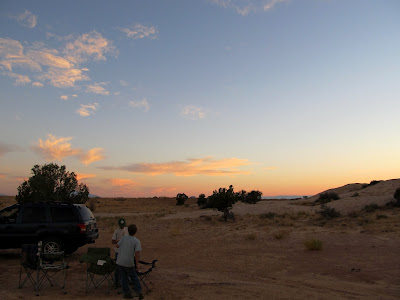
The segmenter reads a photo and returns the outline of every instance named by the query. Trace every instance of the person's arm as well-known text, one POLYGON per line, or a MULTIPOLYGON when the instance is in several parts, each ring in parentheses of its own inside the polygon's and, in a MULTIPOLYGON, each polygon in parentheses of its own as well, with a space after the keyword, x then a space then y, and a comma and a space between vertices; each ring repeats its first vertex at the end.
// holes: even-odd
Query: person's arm
POLYGON ((139 263, 140 251, 136 251, 135 254, 135 265, 137 271, 139 268, 139 263))
POLYGON ((115 231, 112 237, 112 244, 116 244, 120 241, 118 241, 116 235, 116 231, 115 231))

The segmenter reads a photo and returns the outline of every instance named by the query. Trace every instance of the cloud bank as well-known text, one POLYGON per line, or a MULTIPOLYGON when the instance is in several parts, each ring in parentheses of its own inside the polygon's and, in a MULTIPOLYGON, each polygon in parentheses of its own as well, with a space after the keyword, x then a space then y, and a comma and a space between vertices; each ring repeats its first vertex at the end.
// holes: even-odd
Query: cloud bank
POLYGON ((237 169, 240 167, 250 165, 247 159, 229 158, 218 160, 216 160, 211 157, 203 157, 205 158, 189 159, 186 161, 175 161, 163 163, 140 163, 117 167, 100 167, 101 169, 108 170, 122 170, 135 173, 142 173, 152 175, 173 174, 177 176, 187 176, 204 175, 217 176, 236 175, 249 174, 250 172, 237 169))

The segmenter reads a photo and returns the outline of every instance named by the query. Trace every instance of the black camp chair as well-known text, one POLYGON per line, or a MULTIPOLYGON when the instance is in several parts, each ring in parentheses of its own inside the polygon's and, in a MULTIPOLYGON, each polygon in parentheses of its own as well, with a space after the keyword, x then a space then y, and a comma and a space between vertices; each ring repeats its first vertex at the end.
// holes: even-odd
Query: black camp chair
MULTIPOLYGON (((151 262, 147 262, 140 260, 139 259, 139 263, 148 266, 150 266, 146 271, 142 272, 136 272, 141 283, 146 289, 147 291, 151 291, 146 283, 146 279, 149 274, 156 268, 156 262, 159 260, 154 260, 151 262)), ((129 285, 132 291, 134 291, 134 287, 132 282, 131 281, 130 277, 128 277, 129 285)), ((118 284, 118 293, 121 293, 121 285, 118 284)))
POLYGON ((45 253, 42 251, 41 242, 39 245, 27 244, 22 245, 22 253, 19 284, 19 288, 22 288, 27 281, 31 282, 32 286, 33 286, 37 297, 41 291, 50 286, 56 286, 62 289, 64 293, 66 293, 65 289, 68 265, 65 260, 64 252, 59 252, 45 253), (23 269, 25 272, 25 277, 23 280, 22 278, 23 269))
POLYGON ((159 260, 153 260, 152 262, 148 262, 142 261, 140 259, 139 263, 147 266, 151 266, 146 271, 142 272, 137 272, 137 274, 141 282, 146 288, 148 292, 150 290, 145 281, 147 277, 156 267, 156 262, 159 260))
POLYGON ((86 271, 86 292, 88 292, 91 287, 95 289, 99 288, 105 281, 107 284, 106 290, 108 294, 114 283, 113 279, 113 275, 116 269, 115 262, 111 259, 110 254, 110 248, 97 248, 89 247, 87 253, 81 256, 80 261, 81 263, 85 262, 87 266, 86 271))

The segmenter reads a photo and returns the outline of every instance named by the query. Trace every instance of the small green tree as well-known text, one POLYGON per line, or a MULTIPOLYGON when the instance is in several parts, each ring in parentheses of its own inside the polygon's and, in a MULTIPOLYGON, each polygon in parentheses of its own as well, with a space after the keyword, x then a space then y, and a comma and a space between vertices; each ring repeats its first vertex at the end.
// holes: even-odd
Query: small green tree
POLYGON ((215 190, 212 195, 208 197, 207 206, 208 207, 216 209, 219 211, 223 212, 223 216, 226 222, 229 219, 233 219, 233 215, 230 211, 233 205, 237 200, 237 196, 233 191, 233 187, 234 186, 230 185, 229 189, 223 188, 219 188, 218 192, 215 190))
POLYGON ((189 198, 188 197, 187 195, 183 193, 178 193, 180 194, 177 194, 176 198, 177 202, 176 205, 184 205, 185 201, 189 198))
POLYGON ((200 194, 197 201, 198 206, 202 207, 202 206, 206 205, 207 201, 206 196, 205 198, 205 194, 200 194))
POLYGON ((31 169, 33 175, 28 180, 23 182, 18 188, 18 195, 16 195, 16 201, 20 203, 51 202, 80 203, 84 203, 88 200, 89 192, 89 188, 84 184, 79 184, 75 173, 66 171, 66 166, 62 165, 61 167, 54 163, 50 163, 42 166, 36 165, 31 169))

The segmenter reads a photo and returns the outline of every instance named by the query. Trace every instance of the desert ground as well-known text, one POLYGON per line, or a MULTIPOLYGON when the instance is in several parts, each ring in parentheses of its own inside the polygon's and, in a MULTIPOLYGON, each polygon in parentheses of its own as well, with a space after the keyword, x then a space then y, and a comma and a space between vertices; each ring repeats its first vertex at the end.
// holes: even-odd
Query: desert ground
MULTIPOLYGON (((144 293, 145 299, 400 299, 400 208, 384 206, 388 202, 392 201, 395 190, 400 187, 400 179, 396 179, 363 188, 363 184, 351 184, 330 190, 339 194, 340 199, 326 204, 341 213, 340 217, 329 219, 320 215, 320 205, 313 205, 318 195, 306 199, 290 200, 264 200, 254 204, 236 203, 233 208, 235 222, 221 220, 222 213, 209 209, 199 209, 194 198, 187 200, 184 206, 177 206, 174 198, 97 198, 88 203, 94 210, 100 234, 99 239, 91 247, 111 247, 111 236, 117 225, 117 220, 121 217, 138 226, 137 236, 142 242, 141 258, 148 261, 158 259, 157 267, 146 279, 151 291, 144 293), (322 242, 322 250, 308 250, 304 242, 317 239, 322 242)), ((18 290, 21 251, 17 249, 0 250, 0 299, 122 299, 114 288, 109 294, 105 293, 105 286, 85 294, 85 265, 80 263, 78 258, 88 250, 86 245, 68 257, 67 295, 55 287, 47 288, 38 298, 29 284, 18 290)), ((0 197, 0 209, 14 203, 14 197, 0 197)))

